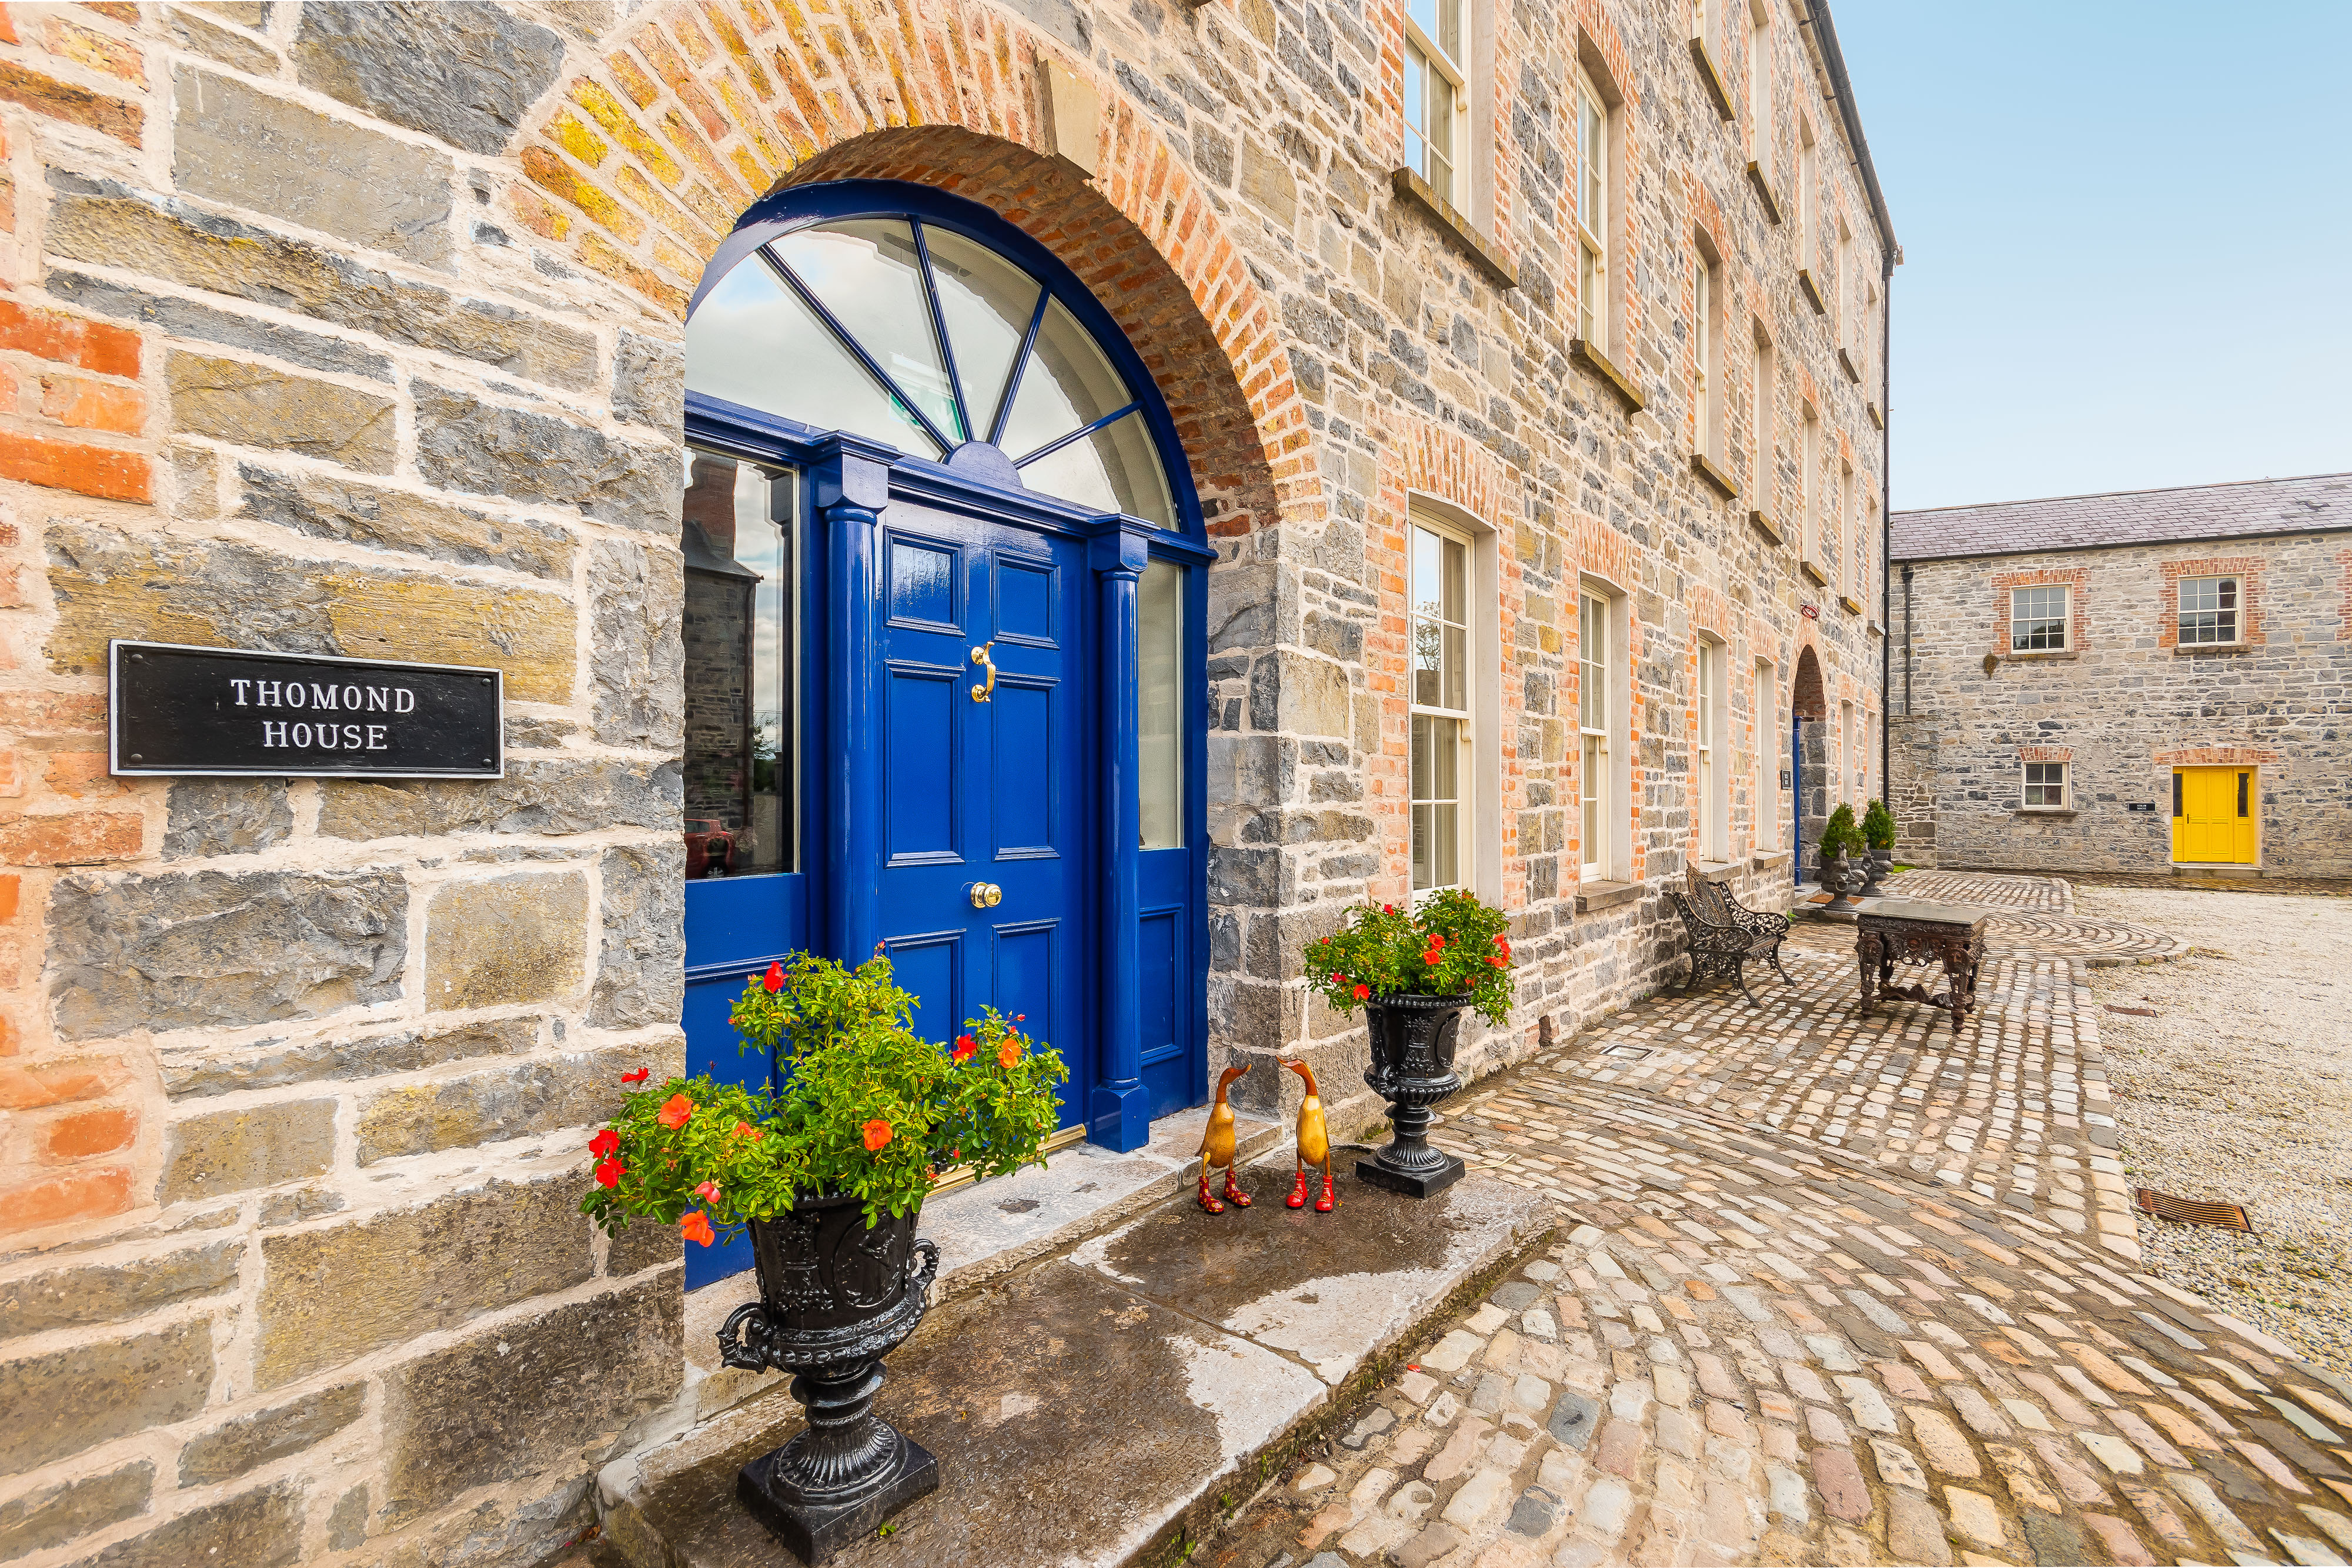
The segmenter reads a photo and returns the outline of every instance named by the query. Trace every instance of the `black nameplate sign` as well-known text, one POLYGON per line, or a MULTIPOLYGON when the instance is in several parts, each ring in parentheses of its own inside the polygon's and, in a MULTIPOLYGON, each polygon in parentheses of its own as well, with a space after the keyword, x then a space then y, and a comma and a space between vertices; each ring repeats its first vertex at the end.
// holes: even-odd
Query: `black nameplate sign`
POLYGON ((110 770, 116 775, 499 778, 503 773, 502 677, 499 670, 116 641, 110 644, 110 770))

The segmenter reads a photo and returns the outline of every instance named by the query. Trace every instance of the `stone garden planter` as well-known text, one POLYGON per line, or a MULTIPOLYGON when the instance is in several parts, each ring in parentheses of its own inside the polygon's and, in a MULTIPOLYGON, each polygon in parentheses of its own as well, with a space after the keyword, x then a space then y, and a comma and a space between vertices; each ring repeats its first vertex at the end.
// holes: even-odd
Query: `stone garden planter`
POLYGON ((1391 1143, 1355 1166, 1358 1178, 1372 1185, 1416 1197, 1427 1197, 1461 1178, 1465 1167, 1460 1159, 1430 1146, 1425 1139, 1434 1106, 1463 1086, 1454 1065, 1460 1017, 1468 1003, 1465 996, 1395 994, 1365 1001, 1373 1061, 1364 1081, 1389 1103, 1394 1134, 1391 1143))
POLYGON ((868 1228, 859 1199, 847 1197, 804 1201, 785 1217, 749 1222, 761 1300, 736 1309, 718 1335, 727 1366, 793 1373, 792 1396, 806 1408, 809 1427, 778 1449, 752 1460, 739 1473, 737 1494, 743 1505, 805 1563, 815 1563, 874 1531, 898 1509, 938 1489, 936 1458, 871 1412, 885 1376, 880 1359, 912 1333, 924 1315, 940 1257, 934 1242, 916 1239, 914 1213, 868 1228))

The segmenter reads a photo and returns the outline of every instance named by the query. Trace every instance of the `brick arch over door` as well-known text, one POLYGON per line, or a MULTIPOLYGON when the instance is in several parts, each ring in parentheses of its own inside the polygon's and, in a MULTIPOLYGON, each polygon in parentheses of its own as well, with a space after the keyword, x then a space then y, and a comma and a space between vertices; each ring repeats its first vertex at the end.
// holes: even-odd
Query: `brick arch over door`
POLYGON ((1211 535, 1241 535, 1285 515, 1319 517, 1322 495, 1304 413, 1272 310, 1191 173, 1117 84, 1016 18, 983 3, 894 0, 845 27, 791 30, 755 0, 708 0, 656 6, 602 41, 602 56, 550 96, 522 138, 520 162, 530 183, 510 187, 508 205, 532 233, 637 294, 677 333, 703 264, 751 203, 782 186, 856 177, 911 180, 982 202, 1024 229, 1070 267, 1115 317, 1158 383, 1186 449, 1211 535), (1038 84, 1047 59, 1096 84, 1102 106, 1096 178, 1033 149, 1048 144, 1038 84))

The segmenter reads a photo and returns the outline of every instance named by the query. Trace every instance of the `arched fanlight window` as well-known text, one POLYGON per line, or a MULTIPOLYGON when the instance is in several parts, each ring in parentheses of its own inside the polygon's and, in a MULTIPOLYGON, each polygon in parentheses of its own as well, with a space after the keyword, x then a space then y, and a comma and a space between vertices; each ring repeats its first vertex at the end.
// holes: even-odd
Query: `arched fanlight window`
POLYGON ((1030 273, 991 248, 953 229, 906 217, 841 218, 781 234, 744 254, 702 295, 686 328, 689 390, 816 427, 861 434, 936 461, 968 442, 990 443, 1007 454, 1029 490, 1177 528, 1173 502, 1145 413, 1133 389, 1087 328, 1030 273))

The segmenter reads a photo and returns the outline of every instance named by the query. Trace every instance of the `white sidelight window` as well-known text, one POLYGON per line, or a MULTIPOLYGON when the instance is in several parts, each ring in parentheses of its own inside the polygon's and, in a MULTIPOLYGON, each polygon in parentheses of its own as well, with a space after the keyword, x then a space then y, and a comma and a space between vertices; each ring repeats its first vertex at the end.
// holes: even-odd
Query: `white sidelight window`
POLYGON ((1612 326, 1609 295, 1612 284, 1609 228, 1614 186, 1609 107, 1588 71, 1580 68, 1576 79, 1576 152, 1574 218, 1579 253, 1578 337, 1607 353, 1612 326))
POLYGON ((1720 336, 1717 327, 1719 267, 1703 249, 1698 252, 1694 287, 1696 450, 1711 462, 1718 459, 1721 384, 1717 361, 1720 336))
POLYGON ((1468 761, 1473 697, 1469 654, 1468 590, 1471 541, 1443 523, 1416 513, 1412 521, 1411 655, 1412 664, 1411 765, 1412 873, 1414 894, 1469 883, 1472 802, 1468 761))
POLYGON ((1139 843, 1145 850, 1180 848, 1184 844, 1184 728, 1181 718, 1185 629, 1183 609, 1185 568, 1156 558, 1148 562, 1138 587, 1139 680, 1138 695, 1139 843))
POLYGON ((1769 181, 1773 170, 1772 145, 1772 82, 1770 0, 1750 0, 1747 68, 1753 162, 1769 181))
POLYGON ((2181 579, 2179 583, 2178 643, 2182 646, 2231 644, 2242 641, 2240 580, 2232 575, 2181 579))
POLYGON ((1610 601, 1589 591, 1579 597, 1580 770, 1581 872, 1584 881, 1605 878, 1612 860, 1613 839, 1611 773, 1614 764, 1612 723, 1613 705, 1610 689, 1612 660, 1610 601))
POLYGON ((1404 88, 1406 162, 1444 201, 1460 208, 1469 204, 1462 156, 1468 148, 1465 15, 1467 0, 1409 0, 1406 16, 1404 88))

